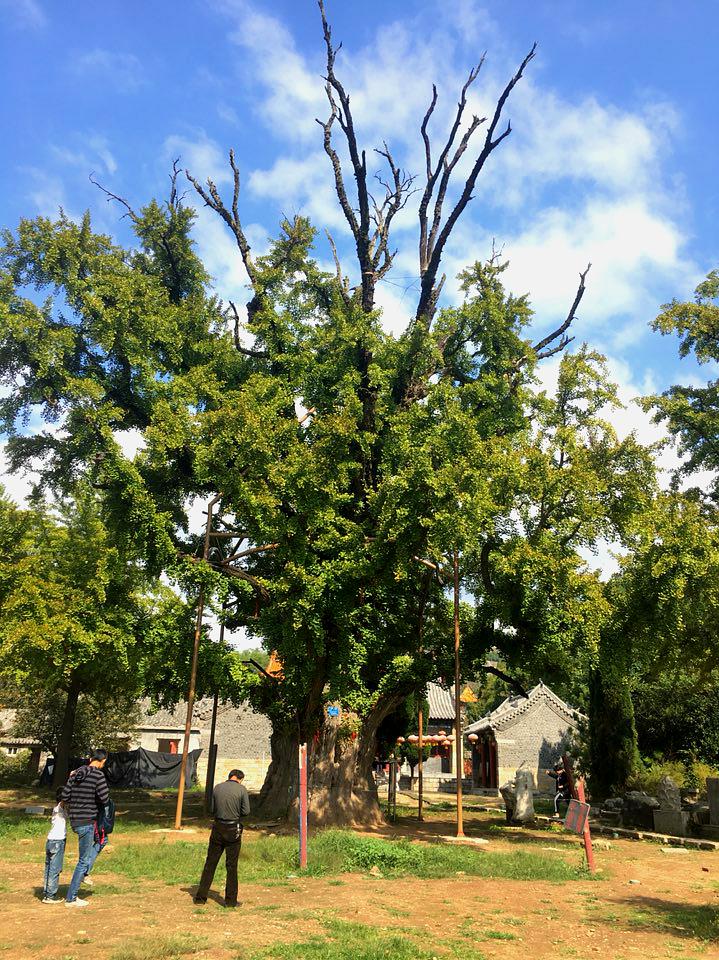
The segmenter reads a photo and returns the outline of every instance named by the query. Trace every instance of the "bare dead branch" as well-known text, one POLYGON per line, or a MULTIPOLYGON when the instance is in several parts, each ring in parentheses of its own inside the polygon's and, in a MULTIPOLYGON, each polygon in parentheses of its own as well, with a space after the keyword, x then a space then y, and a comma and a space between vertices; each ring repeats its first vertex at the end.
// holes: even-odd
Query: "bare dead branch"
POLYGON ((107 196, 107 202, 113 200, 119 203, 126 208, 127 213, 123 216, 129 216, 134 222, 138 222, 139 218, 134 210, 126 199, 115 194, 106 188, 98 181, 94 177, 94 171, 89 174, 89 181, 107 196))
POLYGON ((343 275, 339 258, 335 242, 331 234, 326 230, 326 235, 332 252, 335 265, 338 288, 343 299, 346 305, 349 305, 350 299, 349 282, 347 278, 343 275))
POLYGON ((466 93, 478 76, 485 59, 484 54, 478 65, 471 70, 461 91, 454 122, 437 162, 436 167, 432 166, 430 141, 428 131, 428 124, 438 100, 437 88, 433 83, 432 99, 420 128, 425 147, 426 171, 426 183, 419 209, 420 231, 420 266, 422 272, 427 268, 433 243, 429 238, 427 212, 438 177, 442 171, 442 183, 436 199, 434 220, 439 220, 444 197, 452 170, 465 150, 470 138, 481 121, 475 117, 462 138, 453 158, 449 163, 447 159, 460 126, 466 103, 466 93))
MULTIPOLYGON (((442 227, 443 206, 452 171, 466 149, 473 134, 484 120, 474 117, 459 143, 452 158, 448 159, 461 122, 466 103, 466 92, 479 74, 483 60, 470 73, 461 94, 453 126, 438 162, 433 169, 429 162, 429 176, 420 207, 420 259, 421 289, 415 320, 429 328, 435 312, 439 294, 436 282, 443 251, 457 221, 471 199, 478 178, 489 156, 511 132, 510 123, 500 135, 497 130, 505 104, 514 87, 520 80, 528 64, 535 55, 536 42, 500 95, 486 133, 483 146, 466 180, 459 198, 442 227), (435 202, 432 231, 428 231, 427 212, 441 170, 442 172, 435 202)), ((427 123, 436 103, 434 92, 432 102, 423 122, 426 158, 431 156, 428 146, 427 123)))
POLYGON ((241 342, 240 335, 241 319, 237 308, 234 302, 230 299, 228 310, 224 312, 226 316, 231 309, 234 320, 233 334, 235 349, 239 352, 246 356, 257 359, 268 359, 269 355, 265 351, 255 350, 244 346, 241 342))
POLYGON ((544 359, 555 354, 563 349, 573 338, 566 337, 566 332, 576 317, 576 313, 584 294, 586 277, 591 267, 590 262, 586 269, 580 273, 580 282, 573 302, 565 320, 561 325, 535 344, 533 346, 537 359, 544 359))
POLYGON ((390 174, 388 179, 377 178, 386 192, 381 202, 375 201, 369 190, 366 152, 359 146, 348 93, 336 73, 336 55, 341 45, 335 48, 323 0, 318 0, 326 52, 326 92, 330 109, 327 121, 317 120, 324 133, 324 147, 333 168, 337 197, 355 241, 361 280, 361 301, 364 312, 371 312, 374 308, 376 284, 390 269, 394 255, 389 248, 391 226, 394 217, 402 209, 411 193, 414 178, 402 172, 395 162, 386 143, 375 151, 386 161, 390 174), (332 133, 335 122, 339 125, 346 142, 356 189, 356 205, 350 201, 341 160, 332 142, 332 133))
POLYGON ((524 698, 529 699, 529 695, 520 683, 514 678, 499 669, 493 665, 489 664, 484 664, 479 667, 482 671, 496 676, 518 692, 524 698))

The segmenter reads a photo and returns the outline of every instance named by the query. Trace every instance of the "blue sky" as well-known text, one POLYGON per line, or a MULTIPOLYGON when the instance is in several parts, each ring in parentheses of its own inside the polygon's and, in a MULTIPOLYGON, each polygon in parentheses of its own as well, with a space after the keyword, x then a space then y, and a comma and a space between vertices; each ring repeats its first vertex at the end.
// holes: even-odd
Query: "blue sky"
MULTIPOLYGON (((473 89, 473 109, 485 110, 535 39, 539 52, 508 106, 514 133, 493 157, 447 255, 448 301, 457 293, 452 277, 465 264, 488 254, 494 237, 511 261, 508 281, 515 292, 529 292, 535 306, 538 332, 562 317, 571 301, 579 270, 592 260, 588 290, 575 333, 606 353, 629 407, 618 423, 652 441, 658 433, 631 402, 640 393, 698 376, 690 361, 679 363, 675 344, 652 333, 647 325, 665 299, 688 296, 699 279, 719 262, 717 173, 719 8, 716 2, 541 2, 438 2, 326 0, 336 39, 344 42, 337 69, 351 92, 362 139, 369 149, 385 138, 404 166, 421 174, 418 128, 434 80, 441 91, 434 132, 439 141, 468 68, 487 50, 486 65, 473 89)), ((60 204, 75 217, 88 207, 98 227, 125 240, 128 226, 88 181, 90 173, 135 205, 166 192, 167 172, 175 155, 201 179, 210 174, 227 189, 226 149, 234 145, 243 174, 242 215, 254 247, 261 251, 283 213, 303 212, 335 234, 349 272, 354 266, 314 116, 325 117, 320 24, 314 0, 187 0, 173 4, 149 0, 108 0, 90 5, 76 0, 0 0, 0 65, 2 90, 0 225, 13 227, 21 216, 53 215, 60 204)), ((398 331, 412 311, 416 281, 416 213, 412 208, 397 225, 398 267, 379 292, 388 328, 398 331)), ((235 248, 219 223, 201 210, 196 239, 223 296, 240 297, 244 276, 235 248)), ((324 262, 329 254, 321 243, 317 253, 324 262)), ((551 385, 554 368, 549 365, 544 376, 551 385)))

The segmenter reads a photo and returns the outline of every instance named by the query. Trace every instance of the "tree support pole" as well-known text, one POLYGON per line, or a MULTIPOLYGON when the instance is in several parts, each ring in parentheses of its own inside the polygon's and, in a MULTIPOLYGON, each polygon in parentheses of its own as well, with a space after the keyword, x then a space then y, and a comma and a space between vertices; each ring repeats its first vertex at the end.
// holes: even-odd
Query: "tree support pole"
POLYGON ((463 750, 461 720, 460 677, 460 663, 459 654, 460 650, 459 593, 459 572, 458 551, 456 547, 453 553, 454 590, 454 645, 455 667, 455 681, 454 685, 456 722, 455 726, 456 746, 456 837, 463 837, 462 783, 463 769, 463 750))
MULTIPOLYGON (((204 588, 200 588, 194 638, 189 687, 187 701, 187 709, 183 747, 174 828, 181 829, 186 773, 196 688, 197 668, 204 610, 204 588)), ((222 496, 219 492, 208 504, 203 559, 207 560, 209 552, 210 535, 213 515, 213 508, 222 496)))

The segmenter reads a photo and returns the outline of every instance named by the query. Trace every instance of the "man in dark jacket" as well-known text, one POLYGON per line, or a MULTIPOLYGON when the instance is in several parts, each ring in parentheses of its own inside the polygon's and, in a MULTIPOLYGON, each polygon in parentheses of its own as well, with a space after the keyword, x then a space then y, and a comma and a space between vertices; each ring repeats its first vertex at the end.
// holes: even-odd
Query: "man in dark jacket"
POLYGON ((78 897, 79 888, 94 860, 95 823, 100 813, 104 812, 109 802, 109 792, 103 769, 107 759, 107 751, 99 749, 93 751, 88 764, 82 766, 71 775, 63 789, 61 797, 66 806, 67 816, 74 831, 78 836, 79 857, 66 896, 66 906, 85 907, 89 902, 78 897))
POLYGON ((218 785, 213 791, 213 805, 214 821, 210 837, 207 855, 200 881, 194 900, 195 904, 205 904, 217 865, 224 851, 226 855, 226 869, 225 906, 233 908, 238 906, 237 896, 238 890, 238 861, 241 845, 243 826, 240 819, 250 814, 249 794, 242 783, 245 774, 240 770, 236 769, 229 772, 228 780, 218 785))
POLYGON ((562 761, 558 761, 555 765, 554 770, 547 770, 546 774, 550 777, 555 780, 554 814, 555 818, 559 816, 559 802, 567 802, 571 799, 571 792, 569 778, 562 761))

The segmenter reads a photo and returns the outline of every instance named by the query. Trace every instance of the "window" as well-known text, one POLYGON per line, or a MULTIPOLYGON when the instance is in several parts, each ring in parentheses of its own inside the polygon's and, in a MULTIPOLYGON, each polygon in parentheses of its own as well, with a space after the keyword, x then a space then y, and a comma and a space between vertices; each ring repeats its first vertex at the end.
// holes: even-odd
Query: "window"
POLYGON ((11 746, 7 748, 7 753, 10 755, 16 755, 18 752, 18 747, 11 746))
POLYGON ((166 739, 160 738, 158 741, 158 752, 164 753, 177 754, 180 741, 179 739, 166 739))

